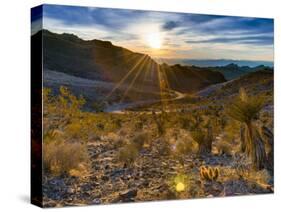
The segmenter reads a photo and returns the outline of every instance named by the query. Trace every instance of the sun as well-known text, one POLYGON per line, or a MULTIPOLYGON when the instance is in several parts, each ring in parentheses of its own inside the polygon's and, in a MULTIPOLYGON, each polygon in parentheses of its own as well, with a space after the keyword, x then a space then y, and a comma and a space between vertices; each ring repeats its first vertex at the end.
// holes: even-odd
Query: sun
POLYGON ((154 49, 160 49, 162 45, 162 39, 159 33, 150 33, 152 34, 148 34, 146 38, 146 39, 148 46, 154 49))

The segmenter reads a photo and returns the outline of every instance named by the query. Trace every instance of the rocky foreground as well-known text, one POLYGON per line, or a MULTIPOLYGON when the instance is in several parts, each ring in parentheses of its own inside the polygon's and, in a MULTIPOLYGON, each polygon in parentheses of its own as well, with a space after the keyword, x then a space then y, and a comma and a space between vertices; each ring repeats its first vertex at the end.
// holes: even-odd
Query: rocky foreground
POLYGON ((44 207, 56 207, 78 205, 105 204, 112 203, 133 202, 163 200, 172 199, 179 199, 241 195, 273 193, 273 185, 272 178, 268 176, 265 170, 254 174, 254 177, 249 174, 238 172, 236 167, 237 161, 234 156, 213 154, 205 157, 199 157, 194 154, 187 155, 179 159, 166 152, 161 139, 155 140, 151 146, 144 146, 135 162, 129 165, 120 162, 117 158, 118 150, 107 137, 102 137, 98 141, 88 142, 88 149, 90 156, 91 166, 89 171, 81 176, 45 176, 43 180, 43 197, 44 207), (200 178, 200 167, 204 165, 218 167, 220 171, 218 180, 209 182, 200 178), (177 191, 173 181, 179 175, 184 175, 188 177, 184 189, 177 191))

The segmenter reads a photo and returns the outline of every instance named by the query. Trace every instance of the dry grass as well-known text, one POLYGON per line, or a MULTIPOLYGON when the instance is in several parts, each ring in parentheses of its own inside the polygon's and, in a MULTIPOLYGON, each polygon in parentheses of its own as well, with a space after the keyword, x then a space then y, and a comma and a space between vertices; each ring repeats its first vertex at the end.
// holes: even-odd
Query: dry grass
POLYGON ((148 139, 148 134, 144 132, 145 133, 139 133, 133 137, 132 142, 138 150, 141 150, 145 142, 146 143, 148 139))
POLYGON ((185 155, 189 154, 196 153, 197 149, 197 145, 193 142, 190 140, 180 140, 182 141, 178 141, 175 146, 175 152, 176 154, 185 155))
MULTIPOLYGON (((49 142, 45 142, 44 144, 43 151, 43 160, 44 170, 54 175, 69 174, 70 174, 70 170, 73 174, 74 170, 78 172, 83 169, 82 168, 83 164, 87 164, 88 160, 88 156, 86 147, 82 144, 76 142, 74 143, 68 143, 60 141, 53 141, 49 142)), ((84 172, 85 167, 84 165, 83 170, 84 172)))
POLYGON ((134 144, 128 144, 126 145, 119 150, 118 156, 117 156, 119 161, 124 163, 131 164, 134 162, 137 157, 139 153, 138 149, 137 148, 134 144))

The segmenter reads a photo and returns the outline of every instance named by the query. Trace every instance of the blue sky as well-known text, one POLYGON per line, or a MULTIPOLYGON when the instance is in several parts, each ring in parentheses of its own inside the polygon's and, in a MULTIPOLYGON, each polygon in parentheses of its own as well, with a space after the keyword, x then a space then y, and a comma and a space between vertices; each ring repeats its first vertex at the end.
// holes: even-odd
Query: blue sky
MULTIPOLYGON (((86 40, 96 39, 107 40, 111 41, 113 44, 125 47, 131 50, 149 54, 153 57, 172 58, 207 59, 223 59, 260 60, 273 61, 273 19, 207 15, 146 11, 96 8, 88 7, 80 7, 49 5, 44 5, 43 10, 43 27, 51 31, 59 33, 73 33, 86 40)), ((38 18, 33 18, 33 24, 42 17, 38 16, 38 18)))

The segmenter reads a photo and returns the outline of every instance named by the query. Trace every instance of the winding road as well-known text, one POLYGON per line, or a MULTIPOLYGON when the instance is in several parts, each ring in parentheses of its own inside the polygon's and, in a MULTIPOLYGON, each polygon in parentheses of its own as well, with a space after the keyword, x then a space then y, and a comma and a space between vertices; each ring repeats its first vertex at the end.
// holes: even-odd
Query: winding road
MULTIPOLYGON (((173 98, 168 98, 160 100, 147 100, 139 101, 128 103, 119 103, 113 104, 109 106, 105 109, 105 112, 118 113, 118 114, 125 113, 126 108, 127 109, 131 109, 137 107, 153 104, 165 101, 173 101, 181 99, 185 97, 186 95, 186 94, 173 90, 169 90, 169 92, 174 94, 176 96, 173 98)), ((142 111, 137 111, 140 112, 142 111)))

